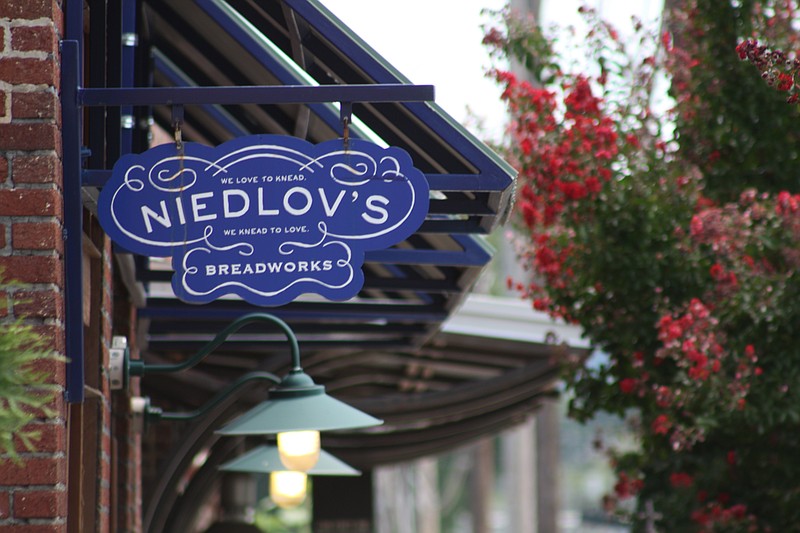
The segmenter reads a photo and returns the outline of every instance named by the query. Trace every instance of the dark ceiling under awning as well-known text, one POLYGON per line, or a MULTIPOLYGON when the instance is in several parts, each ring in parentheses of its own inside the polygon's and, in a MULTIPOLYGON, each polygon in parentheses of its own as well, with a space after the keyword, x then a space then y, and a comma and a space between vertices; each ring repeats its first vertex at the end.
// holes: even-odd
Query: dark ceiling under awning
MULTIPOLYGON (((362 468, 442 452, 466 441, 506 428, 531 412, 542 395, 549 394, 556 379, 558 349, 543 343, 533 344, 484 335, 443 332, 441 327, 461 306, 493 254, 483 238, 505 222, 512 205, 516 171, 432 102, 355 103, 348 135, 403 148, 426 177, 431 190, 429 215, 416 233, 395 247, 366 254, 364 287, 355 299, 340 303, 304 297, 282 307, 262 309, 228 297, 200 306, 182 303, 171 294, 169 261, 119 254, 119 262, 127 286, 139 295, 136 303, 144 358, 150 362, 173 362, 186 359, 233 320, 253 311, 270 312, 286 321, 298 335, 304 370, 333 394, 386 421, 385 425, 373 431, 322 437, 325 448, 362 468)), ((143 0, 139 19, 140 79, 155 87, 342 85, 406 84, 410 83, 316 0, 143 0)), ((141 388, 157 404, 175 410, 196 408, 233 379, 249 371, 287 372, 289 364, 288 347, 281 332, 250 325, 235 334, 200 365, 179 375, 146 377, 141 388)), ((296 136, 317 143, 343 136, 339 104, 186 105, 182 129, 183 139, 215 145, 239 136, 266 133, 296 136)), ((178 464, 201 446, 216 443, 209 425, 186 431, 196 442, 178 452, 173 475, 180 476, 178 464)), ((171 132, 174 110, 165 105, 152 108, 156 131, 171 132)), ((253 390, 242 396, 242 404, 216 413, 220 420, 263 398, 263 391, 253 390)))

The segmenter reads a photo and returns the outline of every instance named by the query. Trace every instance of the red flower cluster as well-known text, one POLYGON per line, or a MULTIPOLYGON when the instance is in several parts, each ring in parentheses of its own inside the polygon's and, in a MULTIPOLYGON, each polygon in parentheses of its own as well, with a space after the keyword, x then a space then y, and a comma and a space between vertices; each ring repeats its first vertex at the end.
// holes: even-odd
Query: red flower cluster
POLYGON ((516 111, 519 118, 512 126, 515 144, 519 149, 517 165, 520 169, 523 184, 520 193, 520 205, 526 225, 532 229, 551 226, 570 204, 589 198, 595 198, 602 186, 611 176, 610 163, 618 152, 617 135, 609 118, 603 116, 600 110, 600 99, 593 96, 588 79, 579 78, 574 84, 565 85, 564 110, 558 111, 554 93, 532 87, 528 82, 518 82, 511 73, 497 72, 496 78, 507 85, 503 96, 511 109, 516 111), (557 126, 555 117, 562 112, 565 120, 557 126))
POLYGON ((787 103, 797 103, 800 99, 798 91, 797 79, 800 72, 800 60, 796 57, 788 57, 784 51, 771 49, 764 45, 760 45, 757 40, 749 39, 740 43, 736 48, 739 58, 751 62, 761 73, 762 78, 771 86, 775 87, 778 91, 790 93, 787 99, 787 103))
POLYGON ((709 533, 719 531, 730 531, 737 527, 736 531, 750 531, 754 532, 759 531, 755 517, 748 513, 747 507, 741 503, 726 507, 724 503, 717 501, 708 503, 704 507, 694 510, 691 514, 691 519, 701 527, 700 533, 709 533))
POLYGON ((618 475, 618 479, 614 486, 614 493, 618 498, 623 499, 634 497, 641 489, 643 485, 643 481, 640 479, 631 477, 625 472, 620 472, 618 475))
POLYGON ((793 195, 786 191, 781 191, 778 195, 777 199, 776 212, 783 217, 795 217, 799 211, 800 213, 800 194, 795 194, 793 195))
POLYGON ((724 336, 719 330, 719 321, 711 314, 711 309, 697 298, 691 300, 683 313, 662 316, 658 324, 658 337, 663 346, 655 353, 655 358, 673 361, 677 370, 682 373, 670 385, 651 383, 651 389, 656 405, 667 412, 678 410, 682 414, 679 420, 671 420, 667 414, 660 414, 651 425, 652 434, 668 436, 672 449, 684 451, 705 438, 704 427, 696 423, 691 413, 707 413, 710 406, 709 399, 713 398, 717 405, 733 410, 743 410, 751 385, 751 380, 761 374, 761 369, 756 365, 758 358, 752 345, 745 346, 740 356, 734 356, 724 346, 724 336))
POLYGON ((800 267, 800 252, 797 245, 800 240, 800 195, 784 191, 773 197, 767 194, 758 194, 750 188, 741 194, 738 203, 702 209, 692 219, 689 230, 690 244, 686 250, 688 254, 705 248, 716 258, 709 270, 710 277, 716 282, 717 298, 730 297, 753 280, 773 277, 783 271, 787 273, 800 267), (783 245, 771 254, 763 254, 756 260, 751 253, 763 248, 765 242, 783 245))
POLYGON ((624 394, 631 394, 637 390, 638 386, 638 381, 633 378, 625 378, 619 381, 619 385, 620 391, 624 394))
POLYGON ((672 423, 667 415, 661 414, 656 417, 652 423, 651 426, 653 433, 657 435, 665 435, 669 433, 672 427, 672 423))
POLYGON ((738 285, 738 280, 734 272, 726 271, 724 267, 719 263, 715 263, 710 267, 709 272, 711 276, 718 284, 720 288, 729 287, 735 289, 738 285))
POLYGON ((737 460, 736 452, 732 450, 726 454, 726 461, 730 466, 734 466, 736 464, 737 460))
POLYGON ((693 477, 687 473, 683 472, 674 472, 670 474, 670 485, 675 488, 687 488, 692 486, 694 482, 693 477))
MULTIPOLYGON (((573 275, 566 262, 572 251, 569 237, 563 234, 563 217, 581 217, 586 203, 596 199, 603 186, 612 176, 612 165, 620 149, 618 145, 619 138, 615 123, 602 112, 602 99, 594 95, 589 78, 581 77, 563 83, 563 97, 559 103, 556 93, 536 87, 525 81, 519 81, 513 73, 498 70, 493 72, 495 79, 504 86, 502 95, 515 119, 510 128, 513 139, 515 165, 519 170, 521 184, 518 201, 518 208, 535 244, 530 260, 535 271, 544 277, 545 285, 564 288, 573 275)), ((634 136, 631 142, 637 142, 634 136)))
POLYGON ((659 323, 659 338, 664 344, 664 348, 660 350, 657 355, 662 358, 671 357, 676 359, 678 367, 686 369, 690 379, 704 381, 712 374, 720 371, 725 353, 714 332, 717 322, 710 314, 709 309, 697 298, 691 300, 686 313, 682 314, 676 319, 668 315, 663 317, 659 323))

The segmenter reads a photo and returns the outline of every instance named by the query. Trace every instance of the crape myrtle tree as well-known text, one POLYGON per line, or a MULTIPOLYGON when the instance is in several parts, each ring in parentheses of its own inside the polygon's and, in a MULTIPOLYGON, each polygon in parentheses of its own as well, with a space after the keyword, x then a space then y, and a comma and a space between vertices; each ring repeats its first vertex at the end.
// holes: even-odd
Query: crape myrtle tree
POLYGON ((538 310, 580 326, 604 358, 600 361, 573 360, 564 365, 571 417, 585 421, 601 410, 627 416, 638 441, 635 450, 608 450, 618 481, 604 503, 631 522, 633 531, 692 532, 783 532, 796 530, 800 521, 800 266, 799 125, 795 85, 797 69, 790 53, 779 59, 762 43, 793 50, 796 1, 683 0, 672 3, 661 30, 652 33, 634 22, 640 56, 630 55, 615 29, 584 7, 590 30, 582 41, 590 66, 575 70, 553 52, 553 40, 531 21, 506 10, 497 13, 497 26, 487 29, 485 43, 500 63, 520 66, 492 70, 510 114, 509 141, 503 152, 519 171, 516 219, 521 237, 520 256, 530 275, 527 280, 510 280, 538 310), (672 104, 667 112, 657 113, 650 106, 659 79, 666 79, 672 104))

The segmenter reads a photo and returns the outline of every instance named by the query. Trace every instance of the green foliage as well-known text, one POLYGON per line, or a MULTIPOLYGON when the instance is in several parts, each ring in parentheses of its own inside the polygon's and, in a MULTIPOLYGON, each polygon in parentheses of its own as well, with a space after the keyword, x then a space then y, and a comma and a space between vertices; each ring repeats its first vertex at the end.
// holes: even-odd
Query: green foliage
POLYGON ((777 16, 784 10, 776 7, 789 5, 794 2, 772 1, 723 1, 685 0, 679 9, 668 18, 668 25, 673 31, 677 53, 668 57, 668 66, 674 78, 670 91, 678 103, 675 116, 682 157, 703 171, 707 196, 723 201, 735 201, 745 184, 764 192, 776 192, 796 189, 796 177, 800 172, 800 130, 796 126, 800 117, 798 109, 786 105, 784 96, 775 92, 754 73, 751 66, 741 61, 733 51, 741 39, 759 35, 766 36, 773 46, 793 46, 797 33, 791 28, 792 17, 777 16))
POLYGON ((6 454, 17 460, 19 451, 16 445, 15 438, 19 440, 24 450, 34 450, 36 440, 40 437, 38 432, 26 427, 38 415, 53 416, 45 407, 52 399, 57 390, 56 385, 46 384, 49 376, 36 369, 35 362, 58 357, 47 347, 31 326, 26 325, 21 319, 0 324, 0 454, 6 454))

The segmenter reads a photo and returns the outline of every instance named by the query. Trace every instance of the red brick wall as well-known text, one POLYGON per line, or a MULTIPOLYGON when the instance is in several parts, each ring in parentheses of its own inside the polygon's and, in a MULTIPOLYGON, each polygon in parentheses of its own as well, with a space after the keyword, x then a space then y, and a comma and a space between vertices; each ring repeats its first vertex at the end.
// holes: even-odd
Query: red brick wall
MULTIPOLYGON (((63 222, 63 185, 61 133, 61 108, 59 102, 60 60, 58 44, 64 29, 62 0, 0 0, 0 269, 4 270, 0 285, 0 320, 26 319, 60 353, 65 351, 65 292, 63 222), (7 285, 9 278, 22 283, 18 286, 7 285)), ((69 423, 80 430, 80 421, 74 422, 75 407, 64 402, 65 363, 47 363, 45 370, 61 391, 50 406, 56 416, 34 422, 42 436, 35 453, 23 452, 21 465, 0 461, 0 533, 64 533, 80 527, 81 487, 89 486, 96 495, 96 506, 89 509, 94 532, 141 532, 142 485, 141 480, 141 438, 133 429, 129 405, 130 396, 139 392, 138 379, 127 392, 111 392, 107 371, 112 335, 126 335, 135 354, 135 310, 119 277, 115 275, 112 247, 93 216, 84 212, 84 231, 99 253, 99 275, 85 299, 91 306, 90 314, 99 334, 87 341, 86 353, 95 352, 100 360, 86 367, 87 382, 100 396, 89 390, 86 401, 76 411, 96 422, 96 436, 83 438, 84 452, 96 443, 96 453, 89 455, 70 447, 69 423), (88 464, 96 476, 88 479, 77 476, 88 464)))
MULTIPOLYGON (((116 393, 113 397, 112 411, 115 430, 113 445, 117 466, 115 484, 116 492, 111 500, 117 511, 116 525, 119 532, 137 532, 142 530, 142 439, 140 434, 134 430, 132 418, 129 411, 130 395, 140 395, 140 380, 136 379, 130 383, 131 391, 127 394, 116 393)), ((130 350, 138 359, 136 339, 135 307, 128 301, 127 294, 120 294, 122 283, 117 279, 115 286, 115 313, 114 318, 115 334, 127 336, 130 350)))
MULTIPOLYGON (((24 316, 58 351, 64 351, 64 286, 62 220, 63 202, 62 191, 60 113, 57 95, 59 73, 58 38, 62 31, 63 19, 58 2, 41 0, 0 0, 0 265, 6 278, 24 283, 23 287, 11 287, 0 280, 0 315, 7 320, 24 316)), ((66 533, 67 500, 67 467, 66 408, 62 392, 52 402, 54 417, 37 419, 32 425, 42 433, 35 453, 22 452, 20 465, 0 460, 0 533, 66 533)), ((64 362, 49 362, 42 365, 53 383, 63 387, 65 377, 64 362)))

